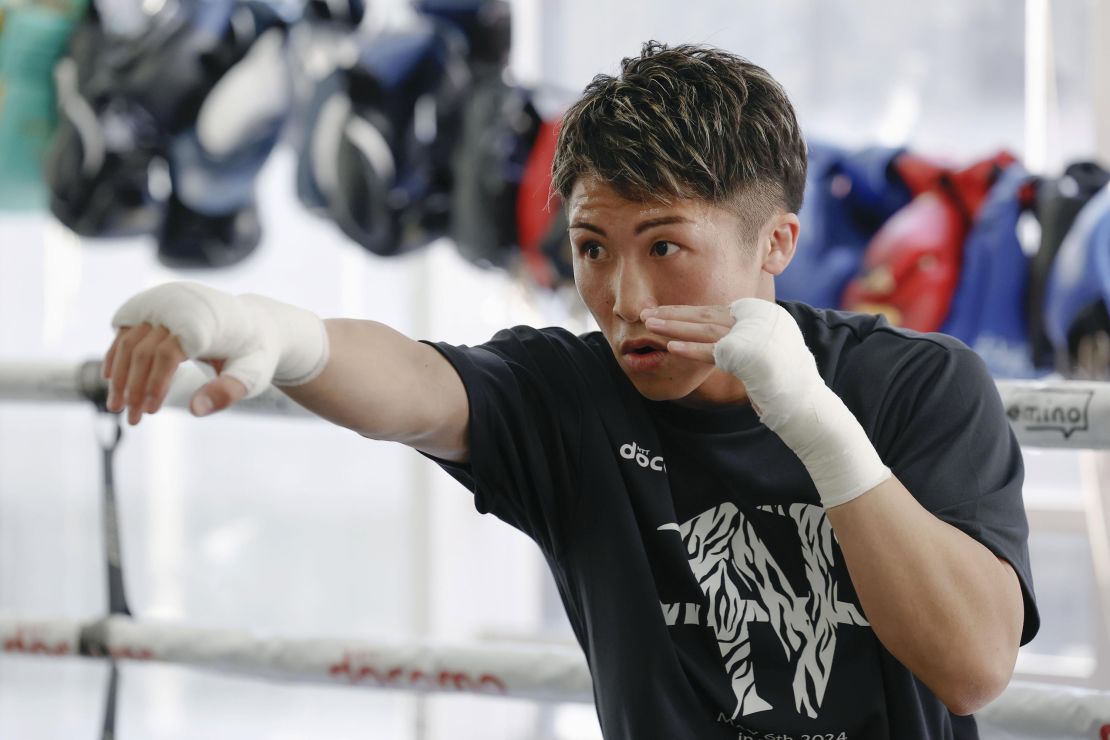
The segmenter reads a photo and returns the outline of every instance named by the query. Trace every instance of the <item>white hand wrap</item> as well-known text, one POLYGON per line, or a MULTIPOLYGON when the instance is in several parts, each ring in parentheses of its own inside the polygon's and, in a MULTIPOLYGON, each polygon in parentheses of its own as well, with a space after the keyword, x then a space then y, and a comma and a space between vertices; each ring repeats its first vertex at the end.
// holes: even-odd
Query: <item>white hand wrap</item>
POLYGON ((715 365, 742 380, 760 420, 797 454, 811 476, 824 506, 830 508, 850 501, 889 478, 892 473, 882 462, 862 427, 840 398, 826 385, 817 370, 816 364, 793 317, 774 302, 753 298, 743 298, 729 306, 735 323, 730 332, 714 346, 715 365))
POLYGON ((257 396, 271 384, 289 386, 306 383, 319 375, 327 363, 330 351, 324 321, 312 312, 259 295, 248 294, 235 296, 195 282, 171 282, 151 288, 132 297, 119 308, 112 320, 112 327, 136 326, 145 323, 166 328, 179 342, 187 357, 224 360, 222 373, 241 381, 247 388, 247 397, 257 396))

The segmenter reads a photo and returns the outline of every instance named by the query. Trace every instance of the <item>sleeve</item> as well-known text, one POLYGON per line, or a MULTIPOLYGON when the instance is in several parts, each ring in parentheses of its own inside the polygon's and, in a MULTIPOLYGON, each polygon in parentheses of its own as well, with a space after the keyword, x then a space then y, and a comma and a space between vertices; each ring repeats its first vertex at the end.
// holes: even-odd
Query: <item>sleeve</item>
POLYGON ((878 411, 879 428, 875 437, 882 458, 902 483, 928 511, 972 537, 1012 565, 1022 585, 1025 614, 1021 645, 1031 641, 1039 629, 1039 616, 1035 601, 1028 550, 1028 527, 1023 500, 1024 465, 1020 448, 1011 428, 995 384, 980 356, 955 340, 942 344, 923 339, 896 367, 892 382, 878 411))
POLYGON ((427 456, 474 493, 476 510, 494 515, 530 536, 548 553, 558 548, 561 526, 579 490, 578 464, 580 451, 581 395, 573 384, 576 373, 564 338, 547 330, 517 327, 497 333, 489 342, 473 347, 428 342, 452 364, 464 386, 469 400, 469 461, 462 465, 427 456))

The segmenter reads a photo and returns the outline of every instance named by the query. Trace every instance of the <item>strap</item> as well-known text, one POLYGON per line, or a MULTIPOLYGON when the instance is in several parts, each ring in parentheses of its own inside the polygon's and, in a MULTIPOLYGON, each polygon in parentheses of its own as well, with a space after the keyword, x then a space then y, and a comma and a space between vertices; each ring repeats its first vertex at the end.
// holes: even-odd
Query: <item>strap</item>
MULTIPOLYGON (((123 424, 121 415, 108 412, 106 406, 107 384, 99 378, 99 363, 90 362, 83 365, 79 370, 78 385, 97 409, 96 430, 97 442, 102 454, 101 503, 108 590, 108 615, 131 615, 126 596, 115 490, 114 466, 118 449, 123 436, 123 424)), ((78 652, 84 655, 109 657, 110 673, 100 740, 114 740, 116 719, 119 676, 118 666, 107 649, 107 616, 82 630, 79 636, 78 652)))

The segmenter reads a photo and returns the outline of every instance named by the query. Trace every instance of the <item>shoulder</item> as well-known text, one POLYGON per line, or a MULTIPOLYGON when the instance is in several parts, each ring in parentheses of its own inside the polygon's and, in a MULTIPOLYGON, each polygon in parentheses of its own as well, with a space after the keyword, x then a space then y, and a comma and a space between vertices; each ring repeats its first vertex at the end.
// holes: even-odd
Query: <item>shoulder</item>
POLYGON ((487 367, 497 366, 504 369, 499 374, 507 372, 522 379, 526 377, 557 387, 582 385, 598 375, 607 372, 606 353, 611 354, 603 337, 596 332, 577 335, 561 327, 534 328, 523 324, 498 331, 486 342, 471 347, 463 346, 448 347, 448 351, 455 355, 462 354, 471 361, 487 367))
POLYGON ((801 303, 783 302, 783 306, 798 322, 826 383, 853 408, 912 404, 924 394, 946 393, 956 403, 960 397, 994 389, 994 383, 984 362, 973 350, 956 338, 938 333, 924 333, 892 326, 883 316, 814 308, 801 303))
POLYGON ((923 370, 931 366, 952 363, 974 367, 982 365, 976 353, 961 341, 951 336, 933 332, 925 333, 894 326, 882 315, 814 308, 798 302, 782 301, 781 305, 795 318, 826 380, 843 381, 853 379, 842 377, 846 373, 857 375, 863 372, 888 376, 923 370))
POLYGON ((518 325, 498 331, 490 340, 477 347, 500 355, 508 359, 537 361, 542 362, 556 361, 565 362, 577 362, 595 360, 599 357, 597 340, 601 336, 596 332, 578 335, 560 327, 537 328, 525 325, 518 325))

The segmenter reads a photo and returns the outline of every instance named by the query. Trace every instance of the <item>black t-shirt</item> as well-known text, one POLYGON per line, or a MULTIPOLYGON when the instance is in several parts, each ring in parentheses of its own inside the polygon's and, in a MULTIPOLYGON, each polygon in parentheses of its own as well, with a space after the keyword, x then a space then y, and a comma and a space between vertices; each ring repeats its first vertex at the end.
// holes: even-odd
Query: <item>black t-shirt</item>
MULTIPOLYGON (((695 409, 644 399, 627 379, 602 334, 515 327, 476 347, 433 344, 456 367, 470 402, 470 463, 440 465, 474 493, 477 510, 495 515, 534 538, 548 561, 569 618, 590 667, 601 728, 607 740, 780 738, 845 740, 977 738, 974 718, 955 716, 883 647, 865 619, 816 489, 795 454, 759 422, 750 405, 695 409)), ((857 417, 885 463, 926 509, 975 538, 1016 568, 1026 601, 1022 644, 1034 637, 1039 621, 1033 597, 1022 495, 1023 461, 992 380, 978 356, 953 338, 894 329, 876 316, 817 310, 799 303, 780 302, 797 320, 822 376, 857 417)))

